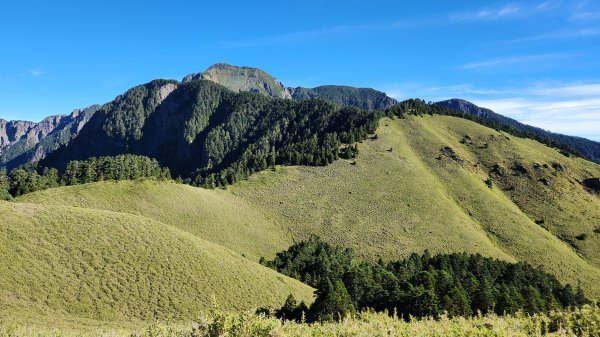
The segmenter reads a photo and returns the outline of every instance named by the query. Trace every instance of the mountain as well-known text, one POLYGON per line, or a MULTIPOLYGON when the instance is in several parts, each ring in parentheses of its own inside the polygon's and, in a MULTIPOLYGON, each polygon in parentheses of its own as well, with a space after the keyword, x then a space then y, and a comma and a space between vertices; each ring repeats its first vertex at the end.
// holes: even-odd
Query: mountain
POLYGON ((543 129, 525 124, 519 122, 515 120, 496 113, 489 109, 483 108, 465 100, 455 98, 443 101, 437 102, 435 104, 460 111, 466 114, 472 115, 487 121, 508 126, 516 130, 529 133, 557 143, 567 145, 579 153, 586 158, 600 164, 600 143, 579 137, 563 135, 547 131, 543 129))
POLYGON ((0 166, 4 166, 9 170, 21 164, 38 161, 43 158, 48 154, 75 137, 85 124, 100 106, 92 106, 84 109, 78 109, 67 115, 59 115, 47 117, 38 123, 23 121, 8 121, 0 120, 0 166))
MULTIPOLYGON (((0 201, 0 296, 2 321, 70 322, 90 326, 131 326, 147 320, 176 321, 193 319, 198 311, 213 309, 213 298, 226 309, 241 310, 263 306, 280 306, 287 295, 292 294, 299 300, 312 301, 312 289, 255 263, 262 257, 270 258, 293 244, 316 234, 329 243, 352 248, 359 260, 392 261, 427 251, 434 253, 468 252, 511 262, 523 261, 542 268, 563 282, 582 287, 589 298, 600 299, 600 199, 600 165, 552 147, 519 130, 491 127, 488 120, 417 100, 404 101, 383 110, 378 108, 392 103, 382 94, 372 90, 330 86, 312 89, 288 89, 293 99, 272 96, 273 90, 252 90, 262 82, 247 82, 248 76, 265 76, 250 68, 235 81, 221 80, 225 85, 247 83, 234 91, 203 76, 182 81, 156 80, 133 88, 100 107, 74 137, 40 161, 40 167, 73 168, 73 160, 133 153, 153 158, 190 184, 224 189, 207 189, 166 181, 110 181, 52 188, 23 195, 10 202, 0 201)), ((234 72, 240 69, 219 64, 212 71, 234 72)))
MULTIPOLYGON (((315 98, 324 99, 340 107, 356 107, 368 110, 386 109, 398 102, 381 92, 368 88, 359 88, 331 85, 312 88, 288 88, 275 78, 260 69, 248 67, 241 67, 220 63, 210 67, 204 72, 187 75, 180 83, 173 81, 167 81, 172 85, 162 89, 163 93, 154 93, 160 102, 177 87, 184 86, 193 81, 204 80, 222 85, 235 93, 242 92, 253 92, 268 97, 297 100, 298 101, 315 98)), ((75 110, 71 115, 61 115, 48 117, 39 123, 15 121, 6 122, 0 119, 0 164, 10 170, 19 165, 38 161, 45 158, 51 152, 66 144, 79 133, 83 127, 98 110, 115 107, 114 101, 103 106, 96 105, 85 109, 75 110)), ((183 144, 173 141, 171 145, 178 148, 176 155, 181 156, 183 152, 188 151, 189 144, 183 144)), ((180 174, 187 174, 189 170, 197 168, 189 165, 176 172, 180 174)), ((104 150, 97 151, 91 153, 104 154, 113 154, 121 152, 104 150)), ((140 93, 134 89, 119 97, 128 97, 140 93)), ((137 106, 143 110, 148 107, 142 104, 137 106)), ((121 108, 126 109, 127 100, 121 108)), ((114 123, 127 123, 123 120, 114 123)), ((98 144, 89 144, 94 148, 98 144)), ((170 102, 178 101, 173 98, 170 102)), ((123 128, 129 127, 123 124, 123 128)))
POLYGON ((84 207, 144 216, 178 228, 203 239, 221 245, 255 260, 260 256, 269 256, 295 242, 316 234, 330 242, 351 247, 363 259, 396 260, 427 249, 432 253, 461 252, 477 253, 508 261, 525 261, 543 268, 565 282, 582 286, 591 297, 600 296, 600 286, 594 281, 600 277, 600 195, 582 184, 587 179, 600 176, 600 166, 581 158, 564 156, 559 152, 536 141, 517 137, 457 117, 424 115, 380 120, 375 136, 358 144, 359 155, 355 158, 338 160, 327 166, 283 166, 252 175, 249 180, 232 185, 225 190, 205 190, 182 185, 119 183, 89 184, 41 191, 19 197, 16 201, 45 205, 84 207))
POLYGON ((386 109, 398 103, 395 99, 388 97, 385 93, 369 88, 356 88, 347 86, 327 85, 313 88, 304 88, 300 87, 294 88, 289 88, 293 99, 298 100, 314 98, 320 98, 330 101, 339 106, 351 106, 369 110, 386 109))
POLYGON ((207 80, 194 80, 181 83, 173 81, 157 80, 131 89, 111 102, 102 106, 73 140, 41 161, 40 165, 64 169, 69 161, 95 157, 131 153, 155 158, 174 173, 202 185, 226 185, 278 163, 323 165, 335 160, 341 143, 363 138, 376 124, 376 113, 354 108, 341 108, 323 100, 307 100, 297 101, 269 97, 253 92, 232 92, 223 86, 207 80))
POLYGON ((222 63, 218 63, 210 67, 205 71, 200 73, 186 75, 182 81, 184 83, 194 80, 198 80, 202 79, 211 81, 222 85, 235 92, 246 91, 256 92, 271 97, 290 99, 291 95, 288 89, 278 80, 260 69, 248 67, 240 67, 222 63))
POLYGON ((205 79, 220 84, 235 92, 247 91, 259 93, 270 97, 299 100, 314 98, 320 98, 331 102, 341 107, 351 106, 369 110, 380 109, 385 109, 397 103, 395 99, 388 97, 385 93, 369 88, 356 88, 348 86, 329 85, 312 88, 293 87, 286 87, 276 78, 257 68, 235 66, 222 63, 211 66, 203 72, 185 76, 182 82, 185 83, 194 80, 205 79))

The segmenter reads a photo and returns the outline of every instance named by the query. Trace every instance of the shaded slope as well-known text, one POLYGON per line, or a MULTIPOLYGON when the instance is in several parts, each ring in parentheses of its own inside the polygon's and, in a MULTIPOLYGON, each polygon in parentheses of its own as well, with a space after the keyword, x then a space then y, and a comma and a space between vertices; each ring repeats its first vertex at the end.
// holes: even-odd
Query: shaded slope
POLYGON ((317 98, 323 99, 331 102, 339 106, 350 106, 369 110, 386 109, 399 102, 394 99, 389 97, 385 93, 369 88, 357 88, 348 86, 330 85, 326 85, 313 88, 307 88, 299 87, 290 89, 293 99, 298 100, 317 98))
POLYGON ((600 143, 580 137, 571 136, 555 133, 536 127, 521 123, 513 119, 496 113, 490 109, 482 108, 470 102, 460 99, 451 99, 449 100, 441 101, 434 104, 457 110, 467 114, 476 116, 485 120, 509 126, 516 130, 530 133, 558 143, 566 145, 572 148, 588 159, 600 164, 600 143))
POLYGON ((228 185, 276 163, 323 165, 336 159, 340 143, 363 137, 367 131, 375 127, 378 113, 354 108, 341 108, 323 100, 310 100, 296 101, 271 98, 251 92, 235 93, 220 85, 206 80, 199 80, 178 84, 172 81, 157 80, 131 89, 98 111, 75 139, 40 162, 41 167, 56 167, 63 170, 69 161, 85 159, 95 156, 110 156, 129 153, 151 157, 158 160, 162 166, 167 166, 175 176, 182 176, 197 185, 212 186, 228 185))
POLYGON ((0 280, 1 316, 16 319, 20 317, 57 315, 125 322, 139 320, 167 319, 172 320, 193 319, 199 311, 209 309, 214 299, 228 309, 243 309, 269 305, 280 305, 290 292, 305 300, 310 300, 312 290, 303 284, 280 275, 221 247, 148 218, 120 213, 72 207, 0 202, 2 221, 0 228, 0 280))

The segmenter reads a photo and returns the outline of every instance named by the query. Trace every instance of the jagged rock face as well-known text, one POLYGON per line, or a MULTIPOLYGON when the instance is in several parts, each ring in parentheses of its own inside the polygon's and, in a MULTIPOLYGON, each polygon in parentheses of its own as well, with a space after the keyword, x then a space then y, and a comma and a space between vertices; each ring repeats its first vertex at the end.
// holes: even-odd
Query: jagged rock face
POLYGON ((205 71, 200 73, 192 74, 185 76, 182 82, 188 82, 194 80, 198 80, 202 79, 211 81, 222 85, 235 92, 246 91, 257 92, 272 97, 288 99, 292 98, 290 91, 282 83, 272 76, 257 68, 232 66, 228 64, 220 63, 212 66, 205 71))
POLYGON ((70 115, 59 115, 46 117, 38 123, 26 121, 10 121, 0 120, 0 166, 5 166, 11 169, 21 164, 38 161, 45 157, 49 153, 65 143, 76 135, 83 127, 89 119, 98 108, 98 106, 93 106, 88 108, 74 110, 70 115))
POLYGON ((29 139, 33 140, 43 138, 55 128, 65 116, 51 116, 53 117, 48 117, 38 123, 23 121, 4 121, 0 122, 0 151, 23 139, 29 140, 29 139))

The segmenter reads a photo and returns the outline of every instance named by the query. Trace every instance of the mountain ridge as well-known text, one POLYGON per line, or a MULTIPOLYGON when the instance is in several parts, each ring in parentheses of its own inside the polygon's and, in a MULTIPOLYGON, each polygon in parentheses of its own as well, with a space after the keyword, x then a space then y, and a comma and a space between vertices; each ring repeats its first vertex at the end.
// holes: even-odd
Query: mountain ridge
POLYGON ((38 122, 23 121, 17 120, 7 121, 0 119, 0 166, 6 166, 8 170, 22 164, 39 161, 44 158, 50 153, 66 143, 77 135, 95 112, 99 109, 99 105, 94 105, 81 109, 75 109, 71 114, 49 116, 38 122))
POLYGON ((586 158, 596 163, 600 163, 600 143, 586 138, 576 136, 566 135, 545 130, 541 128, 522 123, 509 117, 497 113, 489 109, 477 106, 473 103, 463 99, 456 98, 446 100, 437 102, 435 104, 463 112, 463 113, 481 118, 488 121, 507 125, 519 131, 528 132, 547 139, 569 146, 586 158))

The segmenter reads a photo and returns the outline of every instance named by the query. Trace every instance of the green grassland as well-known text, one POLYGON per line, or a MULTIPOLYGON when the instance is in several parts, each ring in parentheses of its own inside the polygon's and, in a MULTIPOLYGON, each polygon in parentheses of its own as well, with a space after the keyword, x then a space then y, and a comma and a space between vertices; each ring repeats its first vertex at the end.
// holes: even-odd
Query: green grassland
POLYGON ((57 317, 66 317, 73 321, 90 319, 123 323, 152 320, 173 321, 193 319, 199 311, 212 307, 214 299, 227 309, 239 310, 272 305, 280 305, 291 292, 306 301, 311 301, 313 289, 299 282, 286 277, 245 258, 234 252, 173 227, 145 217, 109 211, 63 206, 0 202, 0 218, 2 222, 0 229, 0 321, 20 320, 27 322, 45 320, 51 322, 57 317))
POLYGON ((273 221, 273 217, 265 213, 261 209, 230 193, 219 189, 209 190, 171 182, 133 181, 105 182, 64 187, 31 193, 18 198, 19 201, 52 205, 63 205, 105 210, 140 215, 178 228, 204 239, 229 248, 245 256, 250 260, 257 261, 263 255, 271 257, 277 252, 289 246, 292 242, 291 236, 273 221))
POLYGON ((213 293, 224 308, 240 309, 271 303, 278 306, 288 292, 296 292, 298 299, 310 299, 310 289, 266 271, 254 263, 261 256, 271 257, 294 242, 316 233, 331 243, 354 248, 358 256, 368 259, 396 259, 429 249, 432 253, 461 252, 477 253, 509 261, 525 261, 544 268, 564 282, 582 286, 590 297, 600 298, 600 234, 594 232, 600 225, 600 197, 584 189, 578 182, 590 177, 600 177, 600 166, 578 158, 569 158, 535 141, 514 137, 463 119, 443 115, 381 120, 377 135, 360 143, 356 160, 339 160, 325 167, 281 167, 260 173, 225 190, 207 190, 169 182, 141 181, 104 182, 39 191, 17 198, 15 203, 0 203, 1 216, 9 215, 9 225, 2 228, 5 235, 2 253, 15 271, 1 273, 2 281, 11 287, 0 296, 10 304, 4 314, 26 307, 28 312, 43 310, 109 320, 119 317, 134 319, 185 317, 197 309, 206 308, 213 293), (140 277, 152 277, 143 293, 125 281, 129 271, 140 277), (82 287, 93 294, 91 303, 76 304, 82 287), (120 291, 129 298, 126 302, 114 299, 120 291), (100 263, 101 268, 87 271, 91 263, 100 263), (16 272, 32 263, 30 272, 16 272), (153 313, 145 297, 152 296, 153 313), (178 271, 193 278, 180 279, 178 271), (147 295, 149 286, 160 287, 147 295), (112 272, 121 277, 102 276, 112 272), (576 239, 585 232, 585 240, 576 239), (212 282, 198 281, 214 277, 212 282), (489 177, 491 188, 485 182, 489 177))
POLYGON ((295 238, 302 238, 311 233, 316 233, 337 244, 350 245, 365 257, 390 259, 404 257, 412 252, 427 249, 434 252, 468 251, 509 260, 522 260, 543 267, 564 282, 581 285, 594 297, 600 296, 600 271, 596 263, 600 255, 599 238, 591 229, 599 227, 600 199, 576 183, 572 184, 564 181, 580 181, 589 176, 600 176, 600 166, 581 159, 566 158, 555 150, 534 141, 513 137, 462 119, 443 116, 427 116, 396 120, 382 119, 376 139, 364 141, 359 147, 360 151, 357 161, 341 160, 326 167, 292 167, 274 172, 264 172, 230 189, 232 193, 254 203, 274 214, 282 216, 295 238), (510 167, 517 161, 529 166, 558 163, 563 167, 562 171, 549 173, 558 183, 546 186, 532 177, 524 177, 511 173, 500 176, 492 175, 492 163, 510 167), (565 233, 590 233, 580 248, 570 244, 565 233), (486 147, 461 141, 468 134, 474 143, 485 138, 486 147), (545 227, 535 223, 539 216, 536 212, 546 214, 545 227), (494 185, 491 189, 483 182, 491 175, 494 185))

